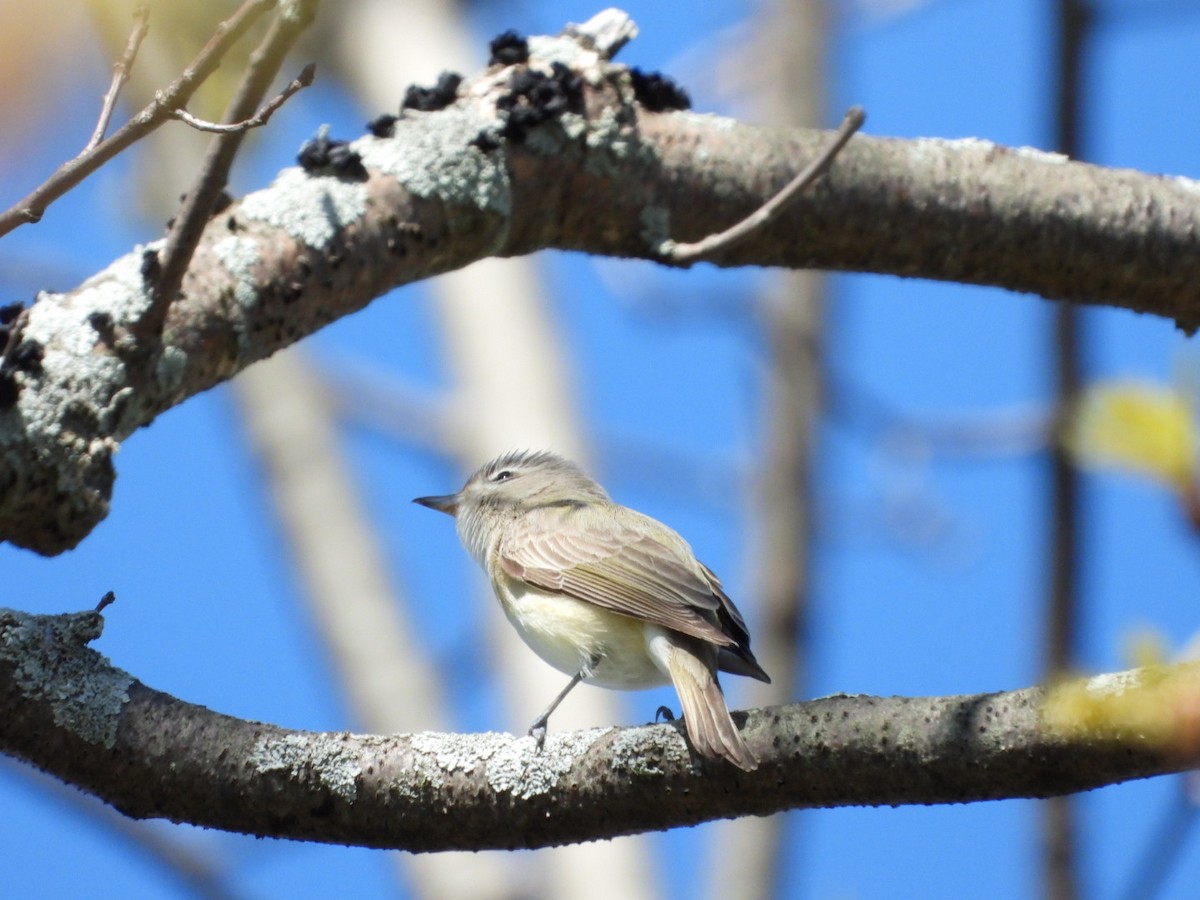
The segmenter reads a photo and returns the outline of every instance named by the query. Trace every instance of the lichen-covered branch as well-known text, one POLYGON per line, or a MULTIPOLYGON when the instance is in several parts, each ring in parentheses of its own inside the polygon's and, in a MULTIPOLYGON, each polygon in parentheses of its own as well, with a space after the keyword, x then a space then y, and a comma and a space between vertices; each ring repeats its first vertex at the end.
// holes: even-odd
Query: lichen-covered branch
MULTIPOLYGON (((20 395, 0 413, 0 537, 49 555, 76 545, 106 514, 114 475, 112 455, 122 439, 164 410, 393 289, 488 257, 526 254, 553 247, 658 260, 670 241, 692 241, 739 221, 767 201, 816 153, 825 137, 815 131, 761 128, 672 108, 681 95, 608 59, 635 29, 612 10, 557 37, 529 38, 473 78, 417 93, 403 116, 345 147, 329 142, 305 158, 307 169, 285 169, 270 187, 248 196, 210 220, 158 338, 135 328, 150 303, 156 245, 137 248, 69 293, 41 295, 22 328, 25 365, 8 373, 20 395)), ((880 272, 1003 286, 1059 299, 1119 305, 1172 318, 1188 330, 1200 325, 1200 184, 1073 163, 1053 155, 978 141, 892 140, 855 136, 825 176, 769 225, 710 260, 721 265, 766 265, 880 272)))
MULTIPOLYGON (((761 766, 753 774, 689 754, 680 723, 552 734, 539 754, 531 738, 497 734, 424 734, 383 736, 300 732, 225 716, 154 691, 85 646, 99 634, 104 620, 98 612, 42 617, 0 609, 0 748, 104 799, 130 816, 162 818, 257 835, 419 851, 547 846, 804 807, 952 803, 998 798, 1052 796, 1190 768, 1196 755, 1156 749, 1137 728, 1120 737, 1050 736, 1039 718, 1045 692, 1038 688, 982 695, 927 698, 834 697, 752 711, 739 719, 761 766)), ((1133 690, 1137 672, 1104 681, 1095 691, 1133 690)))

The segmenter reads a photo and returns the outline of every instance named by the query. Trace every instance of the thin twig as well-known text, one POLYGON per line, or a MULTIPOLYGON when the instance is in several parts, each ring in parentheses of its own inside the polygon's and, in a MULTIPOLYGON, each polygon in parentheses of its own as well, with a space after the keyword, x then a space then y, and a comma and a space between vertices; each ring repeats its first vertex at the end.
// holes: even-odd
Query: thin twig
MULTIPOLYGON (((1045 604, 1045 674, 1048 680, 1060 677, 1074 668, 1081 629, 1081 576, 1085 563, 1082 530, 1081 479, 1065 449, 1058 441, 1051 445, 1047 516, 1049 527, 1049 565, 1045 604)), ((1089 0, 1056 0, 1058 24, 1055 125, 1057 150, 1073 159, 1081 157, 1087 63, 1086 55, 1093 25, 1089 0)), ((1042 812, 1042 895, 1050 900, 1074 900, 1082 896, 1079 807, 1074 798, 1063 796, 1045 801, 1042 812)), ((1054 311, 1052 374, 1056 419, 1060 419, 1078 398, 1083 381, 1084 320, 1073 304, 1059 304, 1054 311)))
POLYGON ((112 80, 104 99, 100 115, 93 134, 80 155, 90 153, 101 141, 110 123, 120 91, 127 80, 141 44, 148 30, 149 8, 148 4, 142 3, 134 11, 134 26, 129 36, 126 48, 120 60, 114 65, 112 80))
POLYGON ((862 107, 854 106, 847 111, 837 131, 827 147, 785 187, 748 217, 726 230, 693 243, 683 244, 666 241, 660 253, 666 260, 682 263, 695 261, 742 240, 765 225, 829 167, 833 160, 866 119, 862 107))
POLYGON ((201 131, 220 134, 227 134, 244 131, 265 125, 284 102, 300 90, 311 85, 315 76, 315 63, 308 63, 298 77, 291 82, 278 94, 262 107, 253 117, 234 123, 224 124, 212 122, 196 117, 185 109, 174 110, 172 116, 201 131))
MULTIPOLYGON (((184 275, 218 199, 224 190, 234 158, 246 133, 245 128, 218 135, 212 142, 194 186, 187 194, 176 217, 160 257, 160 272, 151 304, 136 325, 144 338, 161 334, 169 305, 178 292, 184 275)), ((315 15, 316 0, 300 0, 277 14, 266 35, 250 56, 244 76, 226 112, 225 119, 235 123, 248 118, 255 113, 291 48, 315 15)))
POLYGON ((170 120, 172 110, 185 106, 197 88, 214 72, 229 49, 262 14, 275 5, 275 0, 246 0, 235 13, 217 26, 211 39, 178 78, 164 90, 157 93, 155 99, 113 134, 86 152, 65 163, 29 194, 0 215, 0 237, 22 225, 39 221, 48 206, 122 151, 170 120))

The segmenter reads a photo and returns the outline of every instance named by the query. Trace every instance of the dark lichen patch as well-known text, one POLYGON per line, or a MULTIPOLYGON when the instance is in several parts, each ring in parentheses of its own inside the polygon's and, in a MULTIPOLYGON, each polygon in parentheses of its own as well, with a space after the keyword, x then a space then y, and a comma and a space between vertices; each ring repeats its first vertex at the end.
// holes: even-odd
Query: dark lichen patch
POLYGON ((314 137, 303 143, 297 155, 297 161, 303 170, 313 175, 322 175, 326 174, 358 180, 366 180, 368 175, 359 154, 351 149, 347 141, 330 139, 327 126, 323 126, 314 137))
POLYGON ((510 29, 498 35, 490 41, 489 46, 490 54, 489 65, 500 65, 504 66, 522 64, 527 62, 529 58, 529 48, 526 40, 516 32, 510 29))
POLYGON ((687 92, 672 79, 658 72, 647 73, 634 66, 630 71, 635 98, 647 111, 660 112, 668 110, 685 110, 691 108, 691 99, 687 92))
POLYGON ((16 378, 17 371, 34 375, 42 374, 43 345, 38 341, 30 339, 20 339, 26 311, 23 303, 13 302, 0 306, 0 352, 4 352, 0 364, 0 409, 12 408, 19 396, 20 386, 16 378))
POLYGON ((6 357, 0 370, 7 368, 35 375, 42 375, 42 363, 44 348, 38 340, 26 339, 21 341, 6 357))
POLYGON ((500 140, 496 135, 486 130, 481 130, 477 135, 468 142, 468 145, 476 148, 485 153, 488 153, 496 149, 500 146, 500 140))
POLYGON ((14 301, 0 306, 0 346, 7 341, 10 331, 18 317, 25 308, 24 304, 18 301, 14 301))
POLYGON ((436 84, 430 88, 413 85, 408 87, 401 107, 401 111, 410 109, 418 111, 431 112, 443 109, 450 105, 456 100, 458 89, 464 78, 456 72, 443 71, 439 77, 436 84))
POLYGON ((394 136, 394 126, 399 117, 391 114, 380 114, 366 123, 366 128, 369 133, 378 138, 388 138, 394 136))
POLYGON ((156 282, 161 272, 161 261, 157 249, 147 249, 143 251, 140 269, 140 273, 144 283, 149 285, 156 282))
POLYGON ((534 69, 521 69, 513 74, 508 91, 497 100, 497 108, 507 114, 500 136, 518 143, 523 141, 530 130, 542 123, 555 120, 568 112, 579 113, 583 111, 582 79, 561 62, 553 62, 550 75, 534 69))

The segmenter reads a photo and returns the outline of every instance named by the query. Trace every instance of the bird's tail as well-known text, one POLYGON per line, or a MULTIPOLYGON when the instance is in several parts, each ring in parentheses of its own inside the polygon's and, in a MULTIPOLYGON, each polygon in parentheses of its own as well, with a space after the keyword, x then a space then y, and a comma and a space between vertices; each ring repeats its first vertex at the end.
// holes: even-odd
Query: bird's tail
POLYGON ((759 761, 749 749, 732 720, 715 673, 715 663, 709 664, 678 642, 674 642, 667 660, 669 674, 680 700, 689 739, 697 753, 712 758, 723 758, 745 771, 754 771, 759 761))

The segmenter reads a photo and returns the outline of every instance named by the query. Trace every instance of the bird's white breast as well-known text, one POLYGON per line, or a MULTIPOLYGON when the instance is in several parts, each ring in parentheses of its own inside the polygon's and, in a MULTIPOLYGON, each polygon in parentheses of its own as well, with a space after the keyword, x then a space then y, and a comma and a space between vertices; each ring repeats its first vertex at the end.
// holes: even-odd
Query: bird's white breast
POLYGON ((597 659, 592 675, 585 679, 588 683, 615 689, 641 689, 668 683, 669 678, 649 653, 647 628, 641 621, 606 610, 594 604, 564 595, 544 591, 503 575, 493 583, 507 617, 527 644, 547 663, 566 674, 574 675, 589 661, 597 659))

